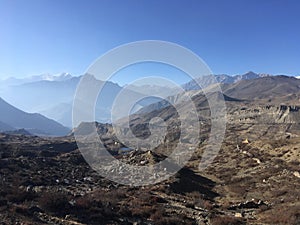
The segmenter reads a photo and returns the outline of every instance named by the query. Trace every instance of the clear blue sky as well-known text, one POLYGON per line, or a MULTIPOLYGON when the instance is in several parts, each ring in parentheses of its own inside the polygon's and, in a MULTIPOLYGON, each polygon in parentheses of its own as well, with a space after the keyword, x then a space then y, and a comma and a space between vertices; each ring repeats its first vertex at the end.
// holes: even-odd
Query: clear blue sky
POLYGON ((284 0, 194 0, 181 1, 173 0, 97 0, 93 1, 65 0, 0 0, 0 78, 11 76, 21 77, 45 73, 55 73, 68 72, 74 75, 79 75, 85 72, 88 66, 98 57, 107 51, 119 45, 129 42, 147 39, 156 39, 174 42, 189 48, 203 58, 215 74, 241 74, 250 70, 261 73, 300 75, 300 1, 284 0))

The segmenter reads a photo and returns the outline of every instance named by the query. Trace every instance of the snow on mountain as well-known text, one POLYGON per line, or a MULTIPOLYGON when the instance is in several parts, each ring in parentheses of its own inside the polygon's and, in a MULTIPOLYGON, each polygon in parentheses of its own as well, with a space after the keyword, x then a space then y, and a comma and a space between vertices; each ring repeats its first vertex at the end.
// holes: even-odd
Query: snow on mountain
POLYGON ((57 74, 53 75, 54 74, 44 73, 46 74, 35 75, 23 78, 19 78, 11 77, 6 79, 0 80, 0 86, 5 87, 9 86, 18 85, 35 82, 42 81, 65 81, 70 79, 74 76, 70 75, 72 74, 66 73, 57 74))
POLYGON ((204 88, 215 83, 222 83, 229 84, 238 82, 244 80, 249 80, 264 77, 271 76, 273 75, 265 74, 258 74, 251 71, 241 75, 235 75, 233 76, 225 74, 217 75, 212 75, 202 76, 198 78, 197 77, 195 82, 195 80, 191 80, 191 81, 187 83, 182 85, 182 87, 186 90, 197 90, 201 89, 198 84, 201 84, 203 89, 204 88))
POLYGON ((58 75, 46 74, 35 76, 36 77, 38 81, 44 80, 49 81, 64 81, 72 78, 72 75, 68 73, 63 73, 58 75))

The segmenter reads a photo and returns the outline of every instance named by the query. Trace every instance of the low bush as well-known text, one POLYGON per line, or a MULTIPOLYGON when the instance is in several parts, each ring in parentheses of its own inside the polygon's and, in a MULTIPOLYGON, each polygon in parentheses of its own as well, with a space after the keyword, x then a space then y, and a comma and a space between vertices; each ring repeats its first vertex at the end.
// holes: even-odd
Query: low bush
POLYGON ((218 216, 211 219, 211 224, 214 225, 241 225, 246 224, 244 220, 242 218, 238 218, 230 216, 218 216))
POLYGON ((69 203, 68 197, 65 193, 59 192, 44 192, 46 193, 42 193, 40 197, 38 202, 40 207, 48 211, 60 214, 66 214, 70 206, 69 203))
POLYGON ((287 224, 292 225, 299 225, 300 223, 300 206, 298 205, 299 206, 295 206, 276 208, 271 210, 267 213, 266 222, 270 224, 274 224, 283 225, 287 224))
POLYGON ((25 201, 29 201, 34 199, 38 196, 35 193, 21 189, 18 187, 12 187, 8 192, 6 196, 6 199, 11 202, 16 203, 21 203, 25 201))

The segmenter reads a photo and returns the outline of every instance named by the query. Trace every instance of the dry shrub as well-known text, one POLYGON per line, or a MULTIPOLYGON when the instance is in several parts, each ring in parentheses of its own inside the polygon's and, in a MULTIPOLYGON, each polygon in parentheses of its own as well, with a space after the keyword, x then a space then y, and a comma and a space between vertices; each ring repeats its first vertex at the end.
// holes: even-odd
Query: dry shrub
POLYGON ((186 218, 182 218, 181 216, 176 216, 178 217, 166 217, 162 218, 154 223, 156 224, 154 225, 176 225, 180 224, 191 225, 196 225, 197 223, 191 220, 187 220, 186 218))
POLYGON ((93 203, 92 199, 88 196, 84 196, 82 197, 81 197, 76 200, 76 205, 74 205, 78 208, 82 209, 86 209, 92 206, 93 204, 93 203))
POLYGON ((230 216, 218 216, 211 219, 211 224, 214 225, 241 225, 246 224, 244 220, 242 218, 238 218, 230 216))
POLYGON ((91 196, 90 195, 86 195, 81 197, 77 199, 75 204, 71 209, 72 214, 77 215, 78 218, 80 222, 92 224, 101 224, 115 216, 111 208, 111 206, 107 205, 105 207, 99 199, 95 199, 91 196))
POLYGON ((155 214, 156 210, 155 203, 150 194, 146 192, 144 193, 140 192, 142 193, 136 193, 136 197, 132 199, 129 203, 129 210, 130 210, 132 215, 135 216, 142 218, 148 218, 151 216, 149 215, 155 214))
POLYGON ((132 216, 137 217, 143 220, 148 219, 154 221, 154 224, 165 224, 163 223, 158 223, 166 216, 165 211, 165 209, 161 206, 161 202, 165 201, 164 200, 157 196, 153 196, 148 192, 144 190, 135 193, 133 198, 129 201, 127 206, 128 210, 127 214, 129 214, 132 216))
POLYGON ((160 210, 156 210, 158 211, 154 211, 156 212, 150 215, 150 220, 154 221, 158 221, 162 219, 161 218, 165 217, 164 216, 162 211, 160 210))
POLYGON ((39 199, 39 206, 43 208, 43 209, 51 212, 55 212, 60 214, 67 211, 66 210, 69 208, 69 202, 68 197, 65 193, 57 192, 44 192, 39 199))
POLYGON ((296 206, 284 207, 273 209, 267 212, 268 213, 266 217, 266 222, 270 224, 285 225, 285 224, 294 225, 299 225, 300 223, 300 205, 296 206))
POLYGON ((278 189, 278 191, 276 188, 275 190, 271 190, 273 191, 271 192, 273 197, 278 197, 283 196, 287 194, 289 190, 282 189, 278 189))
POLYGON ((12 187, 8 192, 6 198, 9 201, 15 203, 21 203, 25 201, 29 201, 34 199, 38 196, 35 193, 21 189, 17 187, 12 187))
POLYGON ((293 160, 289 163, 288 168, 289 170, 294 171, 298 171, 300 166, 300 162, 295 160, 293 160))
POLYGON ((271 141, 271 145, 273 148, 277 148, 282 147, 288 144, 288 140, 284 139, 279 139, 277 140, 276 140, 272 142, 271 141))
POLYGON ((91 196, 94 201, 101 202, 105 205, 117 205, 122 199, 126 197, 126 191, 122 189, 117 189, 109 191, 99 189, 99 190, 93 192, 91 196))
MULTIPOLYGON (((213 207, 212 203, 210 201, 203 198, 204 197, 203 194, 200 193, 196 191, 189 193, 186 194, 187 197, 191 198, 192 202, 191 201, 192 205, 191 207, 195 207, 195 206, 205 209, 211 210, 213 207)), ((190 206, 188 203, 188 207, 190 206)))
POLYGON ((131 209, 131 213, 134 217, 135 216, 142 218, 148 218, 153 214, 155 214, 157 210, 155 206, 139 205, 139 206, 137 205, 136 207, 132 207, 131 209))
POLYGON ((230 185, 229 187, 230 191, 237 195, 237 196, 241 196, 241 197, 246 195, 247 193, 247 187, 243 185, 237 184, 233 184, 235 185, 230 185))

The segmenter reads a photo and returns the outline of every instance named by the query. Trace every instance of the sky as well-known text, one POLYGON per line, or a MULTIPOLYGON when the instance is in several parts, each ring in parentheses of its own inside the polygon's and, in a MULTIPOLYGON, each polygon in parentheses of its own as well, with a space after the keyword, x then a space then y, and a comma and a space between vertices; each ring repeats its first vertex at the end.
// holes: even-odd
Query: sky
MULTIPOLYGON (((179 0, 89 0, 0 0, 0 79, 12 76, 17 77, 23 77, 46 73, 56 74, 67 72, 73 75, 82 75, 96 59, 111 49, 130 42, 144 40, 162 40, 176 43, 189 49, 201 57, 215 74, 243 74, 250 70, 258 73, 300 75, 300 1, 292 0, 179 0)), ((136 70, 141 71, 143 67, 136 70)))

